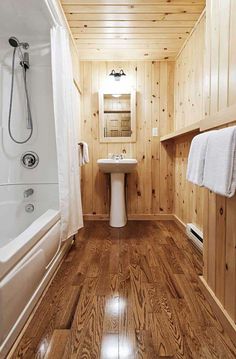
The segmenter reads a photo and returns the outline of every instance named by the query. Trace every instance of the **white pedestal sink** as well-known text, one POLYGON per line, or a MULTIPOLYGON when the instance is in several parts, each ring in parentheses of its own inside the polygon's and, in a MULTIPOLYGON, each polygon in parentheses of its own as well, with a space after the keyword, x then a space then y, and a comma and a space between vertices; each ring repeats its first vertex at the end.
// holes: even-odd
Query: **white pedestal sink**
POLYGON ((99 159, 97 162, 99 167, 102 172, 106 173, 110 173, 111 177, 111 194, 110 217, 110 225, 113 227, 122 227, 126 225, 127 221, 126 209, 125 200, 125 186, 124 184, 125 174, 130 173, 134 171, 137 164, 137 159, 99 159))

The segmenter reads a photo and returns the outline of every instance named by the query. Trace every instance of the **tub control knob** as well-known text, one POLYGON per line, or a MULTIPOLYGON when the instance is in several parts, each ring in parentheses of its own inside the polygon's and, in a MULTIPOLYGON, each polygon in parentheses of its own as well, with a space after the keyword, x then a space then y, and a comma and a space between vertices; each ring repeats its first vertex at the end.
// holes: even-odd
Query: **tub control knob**
POLYGON ((32 169, 36 167, 37 166, 39 162, 39 158, 37 154, 33 152, 27 152, 23 154, 21 158, 21 163, 23 166, 24 167, 28 169, 32 169))
POLYGON ((25 211, 28 213, 32 213, 34 210, 34 205, 32 204, 27 204, 25 207, 25 211))

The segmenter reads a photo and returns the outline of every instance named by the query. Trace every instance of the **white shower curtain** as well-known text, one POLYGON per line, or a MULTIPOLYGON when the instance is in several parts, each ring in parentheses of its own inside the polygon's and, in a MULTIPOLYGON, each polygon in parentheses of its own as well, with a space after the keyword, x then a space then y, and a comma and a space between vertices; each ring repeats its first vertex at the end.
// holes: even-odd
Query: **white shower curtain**
POLYGON ((63 241, 75 234, 83 225, 80 183, 80 172, 78 160, 78 118, 76 118, 76 100, 74 90, 73 77, 72 62, 69 43, 69 36, 66 29, 60 26, 56 26, 51 29, 51 50, 52 66, 53 96, 56 136, 58 163, 59 191, 61 218, 61 240, 63 241))

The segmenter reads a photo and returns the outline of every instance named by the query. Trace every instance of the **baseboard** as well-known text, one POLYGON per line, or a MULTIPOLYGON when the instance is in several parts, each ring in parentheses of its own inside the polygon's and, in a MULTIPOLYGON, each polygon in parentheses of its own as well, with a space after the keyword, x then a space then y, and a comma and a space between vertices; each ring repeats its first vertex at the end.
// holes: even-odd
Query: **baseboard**
POLYGON ((229 336, 233 343, 236 343, 236 325, 225 309, 212 290, 208 285, 203 277, 204 276, 199 276, 200 280, 200 286, 202 290, 202 291, 209 302, 213 310, 220 322, 222 326, 225 331, 229 336))
POLYGON ((103 214, 84 214, 83 217, 86 222, 86 220, 89 221, 93 220, 96 221, 108 221, 109 219, 109 215, 103 214))
POLYGON ((173 220, 173 214, 165 214, 159 213, 161 214, 134 214, 128 215, 128 220, 173 220))
POLYGON ((179 228, 185 233, 186 233, 186 224, 175 214, 173 214, 173 219, 179 228))
MULTIPOLYGON (((128 220, 173 220, 173 214, 130 214, 132 215, 128 215, 128 220)), ((84 220, 106 221, 109 220, 109 215, 105 214, 94 214, 96 215, 90 214, 86 214, 82 217, 84 217, 84 220)))

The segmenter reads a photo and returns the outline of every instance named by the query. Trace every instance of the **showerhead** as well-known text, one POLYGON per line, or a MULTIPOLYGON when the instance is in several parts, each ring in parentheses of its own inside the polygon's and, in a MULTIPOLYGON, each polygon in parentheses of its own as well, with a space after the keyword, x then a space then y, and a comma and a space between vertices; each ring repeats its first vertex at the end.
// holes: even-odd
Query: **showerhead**
POLYGON ((9 44, 13 47, 18 47, 20 44, 19 40, 15 37, 10 37, 8 41, 9 41, 9 44))
POLYGON ((8 39, 10 40, 8 40, 10 45, 15 48, 18 47, 22 46, 24 49, 28 49, 29 48, 29 44, 26 42, 22 42, 22 43, 15 37, 13 36, 8 39))

